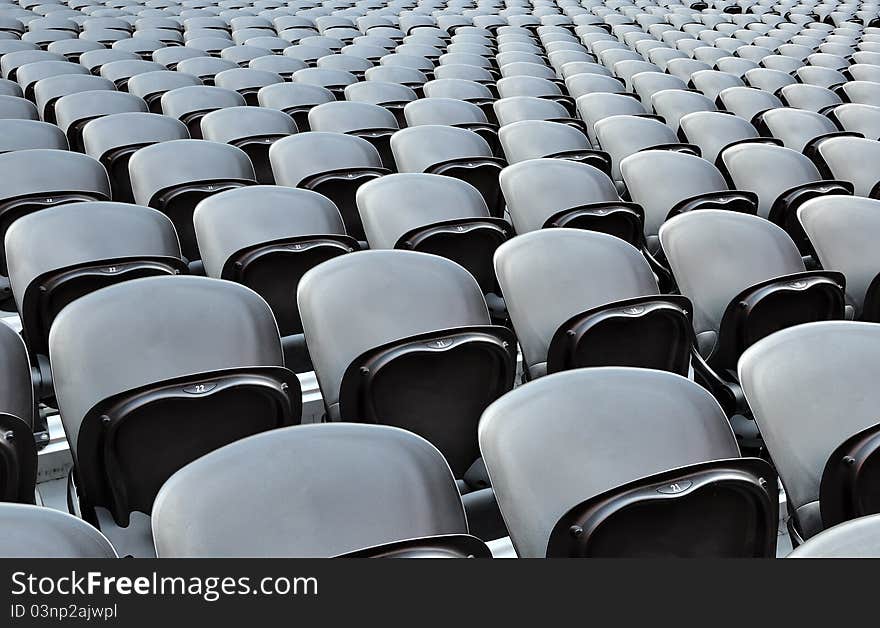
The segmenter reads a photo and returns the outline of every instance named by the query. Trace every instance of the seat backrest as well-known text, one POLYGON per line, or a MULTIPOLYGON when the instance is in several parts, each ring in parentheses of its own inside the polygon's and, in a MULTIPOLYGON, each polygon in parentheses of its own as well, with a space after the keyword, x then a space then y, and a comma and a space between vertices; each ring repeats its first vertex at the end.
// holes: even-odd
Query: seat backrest
POLYGON ((408 127, 428 124, 445 125, 486 124, 488 123, 485 113, 475 104, 457 99, 449 98, 424 98, 408 103, 404 108, 404 113, 408 127))
POLYGON ((399 173, 385 176, 368 182, 357 190, 357 203, 367 239, 372 249, 391 249, 399 246, 401 237, 414 229, 448 220, 489 217, 489 211, 480 192, 468 183, 451 177, 421 173, 399 173))
POLYGON ((76 445, 83 419, 94 405, 117 394, 171 379, 226 369, 284 365, 277 325, 269 307, 256 293, 238 284, 200 277, 149 277, 112 285, 79 298, 63 309, 55 319, 49 335, 49 349, 56 395, 64 426, 76 462, 76 445))
POLYGON ((543 372, 550 343, 559 326, 571 317, 595 307, 619 300, 658 293, 657 283, 648 264, 638 250, 617 237, 597 232, 576 229, 558 228, 537 231, 518 236, 499 247, 494 258, 496 274, 505 298, 505 302, 517 333, 527 367, 534 372, 543 372))
POLYGON ((231 256, 249 247, 286 238, 309 235, 346 234, 340 213, 330 200, 315 192, 278 186, 249 186, 225 191, 202 200, 194 211, 193 220, 205 271, 209 277, 224 278, 231 256))
POLYGON ((400 130, 391 137, 391 147, 399 172, 423 172, 437 164, 454 159, 488 157, 492 157, 492 151, 488 143, 475 132, 462 128, 439 125, 423 125, 400 130))
POLYGON ((763 218, 731 211, 705 209, 682 214, 667 221, 660 227, 660 241, 682 295, 691 299, 694 309, 694 326, 698 334, 718 330, 725 310, 733 298, 743 290, 758 283, 772 278, 804 271, 805 267, 797 247, 784 230, 763 218))
POLYGON ((534 159, 508 166, 501 172, 500 183, 514 227, 519 234, 541 229, 549 218, 558 212, 591 203, 620 200, 613 183, 603 172, 596 168, 579 162, 557 159, 534 159))
POLYGON ((311 130, 321 132, 348 133, 354 131, 373 129, 398 129, 398 124, 394 114, 381 106, 364 102, 335 101, 318 105, 309 110, 308 117, 311 130))
POLYGON ((153 533, 159 557, 329 557, 393 541, 435 535, 468 533, 464 512, 453 476, 439 451, 419 436, 397 428, 362 424, 324 424, 296 426, 250 437, 208 454, 172 476, 158 495, 153 513, 153 533), (232 495, 220 489, 219 477, 227 487, 237 487, 232 495), (258 492, 248 488, 257 477, 263 487, 258 492), (253 527, 254 515, 262 519, 258 534, 253 527), (351 526, 353 520, 363 521, 363 525, 351 526), (250 469, 248 473, 240 473, 243 465, 250 469), (308 471, 323 468, 319 474, 308 471))
POLYGON ((201 121, 203 137, 207 140, 225 143, 233 143, 239 140, 252 139, 256 140, 271 137, 284 136, 298 132, 297 128, 291 117, 277 110, 252 106, 230 107, 213 111, 205 115, 201 121))
POLYGON ((821 135, 837 132, 837 127, 828 117, 811 111, 792 108, 779 108, 768 110, 761 114, 760 120, 773 137, 782 140, 784 146, 797 151, 803 151, 808 142, 821 135))
POLYGON ((0 119, 0 153, 32 149, 44 149, 67 150, 68 146, 67 138, 59 128, 53 124, 33 120, 11 119, 0 119))
POLYGON ((854 187, 854 194, 858 196, 874 196, 878 193, 875 189, 880 177, 872 165, 880 154, 880 141, 850 136, 828 138, 818 145, 818 153, 833 177, 852 183, 854 187))
POLYGON ((326 406, 331 409, 338 404, 340 387, 343 376, 350 363, 366 351, 409 336, 457 327, 489 324, 488 310, 481 289, 471 274, 460 265, 441 257, 420 252, 379 250, 359 252, 330 260, 309 271, 301 280, 297 292, 297 300, 309 349, 326 406), (329 337, 335 338, 333 343, 315 341, 329 337))
POLYGON ((840 524, 822 532, 800 545, 790 554, 785 558, 880 558, 880 547, 877 543, 878 533, 880 533, 880 515, 872 515, 859 518, 840 524))
POLYGON ((549 120, 569 117, 569 113, 562 104, 553 100, 529 96, 516 96, 497 100, 493 105, 494 111, 500 125, 502 126, 523 120, 549 120))
POLYGON ((703 158, 712 163, 716 162, 717 157, 721 150, 734 142, 758 137, 758 132, 751 123, 738 116, 718 112, 704 111, 698 111, 683 116, 680 120, 681 131, 689 142, 699 146, 703 158))
POLYGON ((759 341, 746 350, 740 358, 738 370, 744 393, 785 488, 789 501, 789 512, 797 513, 802 535, 809 536, 822 529, 818 501, 821 478, 827 461, 836 448, 851 436, 878 423, 876 408, 880 398, 872 377, 880 356, 880 328, 874 324, 844 321, 832 321, 804 324, 782 330, 759 341))
POLYGON ((308 132, 292 135, 273 143, 269 151, 269 155, 276 184, 295 187, 311 176, 329 171, 353 168, 382 168, 382 163, 379 153, 371 143, 362 138, 339 133, 323 132, 308 132))
POLYGON ((620 168, 620 162, 625 158, 637 152, 657 146, 678 143, 678 138, 675 133, 670 127, 655 119, 633 115, 612 115, 598 120, 593 126, 597 142, 611 156, 612 164, 612 178, 618 181, 622 180, 620 168))
POLYGON ((880 201, 866 198, 842 196, 826 196, 805 201, 798 209, 798 218, 824 269, 842 272, 846 279, 846 292, 849 303, 854 304, 860 315, 868 289, 880 272, 880 252, 875 244, 880 233, 880 201))
POLYGON ((519 557, 544 557, 550 533, 561 516, 576 504, 610 489, 645 476, 699 462, 740 457, 729 422, 712 396, 704 388, 676 374, 646 369, 609 367, 581 369, 550 375, 520 387, 493 403, 482 415, 479 432, 480 447, 500 508, 519 557))
POLYGON ((5 202, 22 197, 36 194, 43 195, 65 192, 84 192, 110 199, 110 187, 106 171, 100 163, 88 156, 68 151, 45 149, 33 149, 8 153, 0 155, 0 169, 4 174, 4 180, 0 188, 0 202, 5 202))
POLYGON ((768 217, 773 204, 782 193, 798 185, 821 180, 821 176, 815 165, 806 157, 800 153, 789 148, 763 143, 746 143, 729 147, 719 155, 736 188, 755 192, 759 197, 758 216, 768 217))
POLYGON ((508 163, 512 164, 522 161, 550 156, 569 151, 590 150, 591 146, 588 139, 581 131, 567 124, 541 120, 525 120, 506 125, 499 130, 498 136, 508 163))
POLYGON ((0 554, 5 558, 116 558, 117 554, 108 540, 93 526, 74 516, 46 507, 20 504, 0 503, 0 520, 4 533, 0 539, 0 554))
POLYGON ((83 129, 83 141, 86 153, 96 159, 102 159, 112 151, 119 148, 136 146, 180 139, 190 139, 186 126, 178 120, 161 114, 137 112, 128 112, 108 115, 88 122, 83 129))
POLYGON ((624 158, 620 163, 621 174, 633 201, 640 204, 645 212, 645 233, 649 236, 655 236, 672 208, 685 199, 706 193, 727 190, 727 184, 721 172, 711 163, 694 155, 671 151, 657 150, 644 150, 624 158))
POLYGON ((255 182, 255 173, 248 155, 234 146, 203 140, 184 139, 163 142, 145 147, 137 151, 128 163, 135 201, 142 205, 151 205, 160 193, 180 185, 195 183, 207 183, 220 181, 255 182))

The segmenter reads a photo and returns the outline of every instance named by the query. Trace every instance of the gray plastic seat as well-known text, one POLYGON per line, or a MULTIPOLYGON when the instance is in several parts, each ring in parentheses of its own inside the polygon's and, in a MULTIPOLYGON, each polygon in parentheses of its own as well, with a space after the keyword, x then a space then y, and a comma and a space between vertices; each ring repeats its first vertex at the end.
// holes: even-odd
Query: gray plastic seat
POLYGON ((115 91, 116 87, 109 79, 91 75, 67 74, 45 78, 39 81, 34 85, 34 99, 43 120, 52 123, 56 123, 55 104, 58 99, 66 95, 85 91, 102 90, 115 91))
POLYGON ((477 281, 465 268, 440 256, 411 251, 375 250, 340 256, 311 269, 299 282, 297 300, 310 353, 330 421, 372 422, 402 427, 426 438, 443 453, 457 479, 461 479, 479 456, 476 437, 478 419, 485 406, 512 387, 515 368, 515 343, 509 329, 491 325, 487 306, 477 281), (412 385, 427 376, 433 380, 430 388, 412 385), (334 343, 315 342, 322 337, 334 337, 334 343), (423 351, 427 342, 432 351, 423 351), (369 369, 367 378, 361 367, 369 369))
MULTIPOLYGON (((0 169, 4 174, 4 180, 0 190, 0 236, 4 237, 10 225, 21 216, 56 205, 89 200, 110 200, 110 186, 105 169, 100 163, 88 156, 64 150, 33 149, 10 152, 0 155, 0 169)), ((5 252, 0 257, 0 275, 7 276, 5 252)))
POLYGON ((272 72, 282 77, 285 81, 289 81, 294 73, 299 70, 308 67, 305 62, 289 56, 281 55, 265 55, 253 59, 246 65, 250 68, 272 72))
POLYGON ((365 80, 373 80, 398 83, 416 89, 428 82, 429 78, 425 73, 415 68, 391 65, 381 65, 370 68, 364 72, 364 76, 365 80))
POLYGON ((337 100, 345 100, 344 91, 347 86, 357 82, 357 78, 349 72, 317 68, 307 68, 296 72, 292 76, 293 82, 323 87, 331 91, 337 100))
POLYGON ((701 94, 684 90, 663 90, 653 94, 651 98, 651 104, 654 111, 665 119, 666 123, 677 133, 679 129, 680 119, 687 114, 699 111, 715 111, 716 107, 712 100, 701 94))
POLYGON ((856 195, 874 198, 880 197, 880 178, 872 166, 880 152, 880 144, 877 140, 855 137, 850 134, 843 134, 838 137, 829 137, 818 143, 816 150, 820 163, 828 178, 832 178, 846 182, 852 186, 856 195))
POLYGON ((393 113, 384 107, 364 102, 337 101, 321 104, 309 110, 309 128, 318 132, 326 132, 345 133, 364 138, 374 146, 381 156, 384 166, 390 170, 396 169, 390 146, 390 138, 398 128, 397 119, 393 113))
MULTIPOLYGON (((100 75, 100 71, 104 64, 120 60, 140 60, 139 56, 133 53, 125 51, 106 48, 83 52, 80 56, 79 63, 88 70, 89 74, 100 75)), ((183 47, 174 47, 181 50, 183 47)))
POLYGON ((268 154, 277 185, 309 189, 319 193, 333 201, 341 213, 348 234, 360 241, 364 239, 363 229, 355 200, 356 190, 365 182, 388 173, 387 169, 383 167, 380 154, 367 139, 341 133, 313 131, 290 136, 273 143, 268 154))
POLYGON ((220 72, 214 76, 214 84, 219 87, 235 91, 242 95, 250 106, 258 106, 257 96, 259 89, 268 85, 284 83, 284 79, 279 75, 272 72, 250 68, 235 68, 220 72))
POLYGON ((142 99, 129 93, 103 90, 91 90, 64 95, 55 102, 55 115, 58 127, 65 132, 72 150, 83 152, 84 148, 82 135, 84 126, 90 121, 103 116, 127 112, 148 112, 147 103, 142 99))
POLYGON ((709 162, 691 154, 670 150, 646 149, 624 158, 620 163, 621 174, 631 199, 644 209, 645 233, 649 250, 653 252, 657 251, 657 235, 661 225, 673 215, 698 209, 718 208, 755 214, 757 199, 753 193, 730 190, 721 172, 709 162), (660 182, 675 181, 674 185, 665 186, 660 182))
POLYGON ((113 191, 112 196, 115 201, 133 202, 128 164, 131 155, 138 149, 150 144, 179 139, 189 139, 189 134, 185 124, 170 117, 152 113, 133 112, 112 114, 89 121, 82 129, 82 139, 85 153, 101 162, 107 170, 113 191))
POLYGON ((125 60, 109 62, 102 65, 100 71, 101 76, 110 80, 114 83, 119 90, 126 91, 128 82, 131 78, 139 74, 165 70, 164 66, 156 62, 140 59, 135 60, 125 60))
POLYGON ((569 160, 535 159, 517 163, 504 169, 501 174, 500 182, 508 210, 517 233, 521 234, 547 227, 567 226, 602 231, 613 234, 640 248, 642 244, 643 217, 640 209, 632 204, 622 202, 611 180, 605 172, 588 164, 569 160))
POLYGON ((190 47, 182 46, 170 46, 153 52, 152 59, 157 62, 160 63, 170 70, 175 70, 178 64, 185 59, 201 57, 207 56, 207 53, 190 47))
POLYGON ((776 96, 757 89, 744 87, 732 87, 722 90, 719 94, 717 100, 721 108, 750 122, 758 114, 769 109, 783 107, 782 101, 776 96))
POLYGON ((829 89, 818 86, 798 83, 781 87, 778 93, 780 100, 787 106, 823 113, 843 102, 839 95, 829 89))
POLYGON ((219 87, 206 85, 193 85, 171 89, 162 95, 160 101, 162 114, 179 120, 186 125, 192 138, 201 139, 201 119, 209 112, 227 107, 246 106, 245 98, 237 92, 219 87))
POLYGON ((39 120, 39 113, 35 105, 30 101, 22 97, 2 95, 0 98, 0 119, 8 119, 39 120))
POLYGON ((20 98, 23 98, 23 93, 20 86, 16 82, 5 79, 0 79, 0 95, 5 96, 12 96, 20 98))
MULTIPOLYGON (((40 419, 36 409, 29 356, 21 335, 7 325, 2 325, 0 331, 0 427, 4 435, 0 456, 3 471, 0 475, 0 502, 13 502, 31 504, 35 503, 35 488, 38 466, 34 432, 46 430, 45 422, 40 419)), ((4 533, 12 532, 4 527, 4 533)))
POLYGON ((717 112, 702 111, 688 114, 680 119, 680 133, 686 141, 700 148, 701 157, 715 164, 719 154, 728 146, 734 143, 757 138, 759 133, 752 124, 738 116, 717 112))
POLYGON ((844 131, 859 133, 868 139, 880 139, 880 106, 850 103, 845 103, 837 107, 829 114, 841 126, 844 131))
POLYGON ((213 85, 215 76, 220 73, 226 70, 239 68, 238 64, 232 61, 225 59, 207 56, 200 56, 181 60, 175 66, 175 71, 192 75, 198 78, 206 85, 213 85))
POLYGON ((18 504, 0 503, 0 523, 4 531, 0 553, 5 558, 90 558, 117 558, 116 552, 107 539, 94 527, 78 518, 62 512, 45 507, 18 504))
POLYGON ((158 557, 333 557, 338 555, 416 557, 490 556, 487 547, 468 534, 468 525, 455 482, 441 453, 424 439, 396 427, 349 424, 303 425, 254 436, 220 449, 175 474, 163 488, 155 503, 153 527, 158 557), (265 480, 262 491, 248 490, 251 478, 234 470, 247 463, 265 480), (259 534, 253 534, 249 525, 253 514, 267 519, 259 534), (205 479, 223 478, 225 486, 238 487, 231 496, 205 479), (307 469, 327 465, 332 472, 315 474, 307 469), (351 520, 362 520, 370 525, 350 526, 351 520), (345 481, 353 475, 359 477, 357 482, 345 481))
POLYGON ((237 284, 199 277, 159 277, 125 281, 90 293, 73 301, 58 314, 49 333, 49 349, 57 401, 73 456, 80 509, 87 522, 109 528, 128 526, 132 512, 150 514, 155 496, 167 478, 188 463, 221 446, 255 433, 299 423, 301 414, 301 392, 296 376, 285 368, 277 326, 268 305, 254 292, 237 284))
POLYGON ((0 119, 0 153, 32 149, 45 149, 68 150, 67 138, 59 128, 52 124, 32 120, 10 119, 0 119))
POLYGON ((720 154, 719 160, 736 188, 752 191, 759 196, 758 215, 768 219, 786 229, 801 246, 801 235, 797 228, 795 214, 798 206, 806 200, 818 195, 835 194, 851 195, 853 187, 850 182, 824 180, 814 163, 804 155, 791 149, 769 143, 749 142, 729 147, 720 154))
POLYGON ((501 126, 524 120, 544 120, 562 122, 584 130, 584 123, 580 120, 573 118, 567 108, 559 101, 552 99, 529 96, 515 96, 497 100, 492 105, 495 118, 501 126))
POLYGON ((861 512, 864 505, 870 509, 871 482, 861 470, 860 464, 869 461, 874 448, 869 444, 860 451, 846 446, 863 440, 876 431, 876 390, 869 377, 877 362, 880 328, 870 323, 836 321, 801 325, 777 332, 755 344, 739 360, 739 374, 742 386, 786 491, 791 518, 789 529, 802 539, 808 539, 824 529, 845 520, 873 512, 861 512), (846 456, 855 456, 852 480, 839 481, 839 468, 848 466, 846 456))
POLYGON ((846 279, 846 289, 847 305, 852 307, 857 320, 880 322, 880 282, 876 279, 880 271, 880 263, 874 241, 880 222, 880 201, 858 197, 830 196, 809 200, 800 206, 797 211, 798 219, 822 267, 831 270, 842 272, 846 279))
POLYGON ((198 204, 193 215, 194 227, 207 276, 239 282, 251 288, 263 297, 271 307, 278 323, 285 355, 285 364, 294 371, 303 372, 311 370, 295 296, 296 287, 303 274, 315 265, 339 255, 358 249, 357 241, 347 236, 341 215, 335 205, 328 199, 312 191, 276 186, 251 186, 227 191, 207 198, 198 204))
POLYGON ((127 84, 127 91, 131 94, 142 98, 147 104, 152 113, 162 113, 161 104, 161 96, 170 90, 182 87, 202 85, 202 81, 197 77, 186 73, 167 70, 161 70, 137 74, 129 78, 127 84))
MULTIPOLYGON (((129 204, 97 201, 66 204, 49 208, 22 217, 11 225, 6 234, 7 258, 11 288, 22 321, 23 333, 34 361, 43 371, 48 362, 48 336, 52 322, 61 309, 79 297, 106 286, 135 278, 156 275, 172 275, 186 271, 186 266, 182 260, 177 235, 169 219, 156 210, 129 204)), ((45 381, 52 381, 49 373, 43 373, 45 381)))
POLYGON ((64 61, 45 60, 25 64, 19 67, 16 72, 16 80, 21 87, 26 98, 34 101, 34 87, 38 81, 49 77, 72 74, 88 74, 88 71, 80 64, 64 61))
POLYGON ((637 152, 647 149, 661 149, 688 151, 696 154, 697 148, 679 143, 675 132, 668 126, 652 117, 633 115, 610 115, 602 118, 595 122, 593 128, 597 143, 608 153, 611 159, 611 167, 610 174, 620 189, 624 189, 619 165, 623 159, 637 152))
POLYGON ((651 107, 653 94, 668 90, 687 90, 687 84, 681 79, 672 75, 660 72, 642 72, 633 76, 631 81, 635 93, 646 107, 651 107))
POLYGON ((256 183, 254 168, 245 152, 233 146, 209 141, 184 139, 163 142, 147 146, 136 151, 129 160, 129 172, 134 200, 139 204, 158 209, 170 217, 177 231, 183 253, 189 262, 200 259, 192 222, 192 213, 198 202, 209 196, 225 190, 256 183))
POLYGON ((25 65, 48 60, 59 62, 66 62, 65 56, 38 49, 36 46, 32 49, 5 51, 0 60, 0 69, 4 79, 17 81, 17 71, 25 65))
POLYGON ((523 353, 525 374, 530 380, 554 372, 589 366, 625 365, 673 371, 686 376, 690 364, 691 338, 688 302, 680 297, 661 297, 651 268, 638 250, 617 237, 581 228, 542 229, 519 236, 498 248, 495 257, 495 268, 523 353))
POLYGON ((598 145, 598 140, 595 131, 595 124, 604 118, 619 115, 644 115, 648 113, 638 99, 622 94, 598 93, 592 93, 580 97, 576 100, 578 113, 583 120, 588 132, 588 136, 594 145, 598 145))
POLYGON ((743 350, 760 338, 779 329, 809 321, 844 318, 843 277, 838 273, 807 271, 797 247, 785 231, 765 219, 732 211, 700 210, 679 215, 667 221, 660 229, 660 241, 681 293, 693 302, 694 322, 700 352, 718 373, 732 369, 743 350))
POLYGON ((258 182, 268 184, 274 183, 268 156, 268 152, 272 142, 297 132, 297 128, 291 117, 280 111, 258 107, 229 107, 210 112, 201 119, 202 136, 207 140, 227 143, 242 149, 247 153, 254 167, 258 182))
POLYGON ((765 111, 755 118, 756 125, 763 135, 768 135, 781 140, 784 146, 811 156, 817 145, 829 136, 838 134, 838 130, 834 123, 827 117, 812 111, 790 108, 786 107, 765 111))
POLYGON ((870 515, 845 522, 832 527, 818 534, 799 546, 785 558, 880 558, 880 546, 876 543, 880 535, 880 515, 870 515))
POLYGON ((308 119, 308 112, 316 105, 335 101, 334 95, 326 88, 314 85, 287 83, 281 83, 264 87, 260 89, 257 96, 260 106, 279 110, 285 112, 293 118, 299 130, 304 131, 310 130, 308 119))
POLYGON ((400 130, 391 136, 391 149, 399 172, 423 172, 454 177, 468 182, 480 191, 492 215, 499 218, 503 213, 503 204, 497 175, 505 164, 500 158, 494 157, 490 145, 474 131, 456 127, 436 125, 422 125, 400 130))
POLYGON ((719 406, 702 387, 678 375, 647 369, 611 367, 580 369, 547 376, 514 390, 484 411, 479 430, 480 447, 516 552, 521 557, 774 556, 778 508, 775 474, 767 463, 756 459, 742 459, 727 420, 719 406), (719 487, 727 477, 740 490, 713 492, 711 486, 719 487), (597 513, 599 502, 610 508, 597 513), (703 541, 694 545, 694 534, 703 541))
POLYGON ((422 173, 404 173, 391 175, 370 181, 358 189, 356 198, 367 241, 372 249, 406 249, 435 254, 452 260, 464 267, 476 278, 484 294, 496 296, 490 297, 492 309, 501 309, 491 258, 496 248, 507 239, 511 231, 510 226, 502 219, 492 217, 480 192, 470 184, 454 178, 422 173))
POLYGON ((525 120, 506 125, 497 133, 507 161, 511 164, 530 159, 549 157, 578 160, 595 153, 587 137, 583 132, 567 124, 542 120, 525 120))

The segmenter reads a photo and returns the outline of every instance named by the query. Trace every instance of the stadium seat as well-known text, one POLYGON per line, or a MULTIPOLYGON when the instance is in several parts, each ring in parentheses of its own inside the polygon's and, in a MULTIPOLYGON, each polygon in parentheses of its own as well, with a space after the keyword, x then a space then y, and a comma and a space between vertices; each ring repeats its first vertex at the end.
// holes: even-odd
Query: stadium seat
POLYGON ((357 189, 366 182, 389 173, 383 166, 380 155, 374 146, 366 139, 339 133, 313 131, 293 135, 275 142, 270 148, 269 157, 275 180, 279 185, 304 188, 317 192, 330 199, 337 207, 342 215, 347 233, 359 241, 365 240, 355 197, 357 189))
POLYGON ((490 406, 483 414, 479 432, 480 447, 517 554, 521 557, 769 557, 775 554, 778 514, 776 474, 768 463, 756 458, 742 458, 722 409, 704 389, 679 375, 648 369, 610 367, 573 370, 548 376, 518 388, 490 406))
POLYGON ((742 386, 786 491, 789 515, 789 530, 795 544, 843 521, 878 512, 872 496, 876 494, 870 473, 876 446, 877 423, 874 388, 865 379, 876 361, 879 328, 873 323, 834 321, 795 326, 766 337, 744 353, 739 362, 739 375, 742 386))
POLYGON ((173 222, 178 235, 183 253, 188 262, 194 262, 200 259, 192 221, 192 214, 198 202, 209 196, 228 189, 256 184, 254 168, 247 154, 237 147, 203 140, 182 139, 153 144, 137 150, 129 159, 129 172, 133 196, 136 203, 158 209, 167 215, 173 222))
POLYGON ((358 557, 491 557, 485 545, 468 534, 468 525, 454 479, 441 453, 424 439, 398 428, 378 425, 322 424, 293 427, 247 438, 218 450, 183 468, 169 479, 155 501, 153 524, 158 557, 358 557), (249 490, 251 476, 234 471, 243 464, 250 465, 264 481, 261 491, 249 490), (256 515, 264 519, 260 534, 248 534, 246 522, 256 515), (212 481, 222 477, 229 492, 212 481), (311 473, 315 467, 326 467, 326 473, 311 473), (362 521, 363 525, 351 526, 353 520, 362 521))
POLYGON ((193 215, 195 232, 207 276, 237 282, 249 287, 262 296, 271 307, 279 326, 286 365, 297 373, 311 370, 295 296, 298 281, 306 271, 324 261, 359 248, 357 241, 347 236, 341 215, 330 200, 313 191, 271 186, 249 186, 231 190, 206 198, 197 205, 193 215))
MULTIPOLYGON (((132 512, 150 514, 156 494, 169 476, 191 461, 226 444, 255 433, 299 423, 301 414, 301 393, 297 377, 283 366, 283 354, 276 324, 268 305, 252 291, 233 283, 198 277, 150 277, 119 283, 78 298, 57 314, 48 339, 57 401, 74 460, 73 502, 84 518, 110 535, 114 527, 129 527, 132 512)), ((134 524, 121 534, 147 536, 139 539, 141 546, 150 537, 134 524)))
POLYGON ((29 505, 0 503, 0 520, 4 533, 0 538, 0 555, 4 558, 116 558, 117 554, 108 540, 93 526, 74 516, 48 508, 29 505))
MULTIPOLYGON (((20 335, 6 324, 0 324, 0 410, 0 463, 2 467, 0 474, 0 502, 12 502, 31 504, 35 503, 35 486, 37 478, 37 451, 34 433, 37 414, 28 353, 20 335)), ((4 538, 6 532, 12 532, 4 527, 4 538)), ((0 509, 6 505, 0 503, 0 509)))
POLYGON ((275 183, 269 160, 269 150, 273 142, 298 131, 291 117, 279 111, 253 106, 246 107, 228 107, 210 112, 201 119, 202 137, 207 140, 225 143, 238 147, 248 155, 255 169, 257 181, 264 184, 271 184, 275 183))
POLYGON ((818 534, 796 548, 787 558, 880 558, 880 550, 876 542, 878 535, 880 523, 880 515, 871 515, 842 523, 818 534))
POLYGON ((492 256, 499 245, 509 237, 512 228, 505 220, 490 215, 484 199, 477 189, 465 182, 451 177, 420 173, 405 173, 385 176, 368 182, 358 189, 356 201, 370 249, 403 249, 435 254, 453 260, 468 270, 476 278, 494 313, 503 310, 492 265, 492 256))
POLYGON ((461 128, 437 125, 421 125, 400 130, 391 137, 391 149, 399 172, 423 172, 453 177, 468 182, 480 191, 492 216, 503 216, 503 201, 498 180, 499 173, 505 164, 503 160, 494 156, 490 145, 476 132, 461 128))
POLYGON ((185 273, 187 268, 181 257, 177 235, 169 219, 155 210, 130 204, 95 201, 58 205, 24 216, 13 223, 6 233, 7 257, 10 283, 32 362, 37 368, 39 390, 44 398, 52 394, 52 378, 48 360, 48 336, 53 320, 66 305, 84 295, 106 286, 140 277, 185 273))

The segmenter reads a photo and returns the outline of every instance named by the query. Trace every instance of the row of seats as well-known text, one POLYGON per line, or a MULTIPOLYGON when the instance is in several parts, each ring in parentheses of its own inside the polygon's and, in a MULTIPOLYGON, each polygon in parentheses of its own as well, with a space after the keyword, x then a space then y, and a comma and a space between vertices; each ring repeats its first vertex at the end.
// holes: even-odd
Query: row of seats
MULTIPOLYGON (((717 403, 703 388, 678 375, 645 369, 610 367, 573 370, 539 379, 503 396, 484 411, 479 430, 479 443, 516 551, 522 557, 707 556, 767 557, 775 555, 778 495, 776 473, 764 459, 741 457, 727 420, 717 403)), ((396 427, 349 423, 328 423, 281 428, 245 438, 205 455, 173 474, 157 495, 151 524, 159 557, 278 557, 391 556, 490 557, 486 545, 471 535, 456 483, 443 454, 421 437, 396 427), (259 535, 253 532, 254 515, 260 518, 259 535)), ((865 445, 876 438, 870 371, 880 354, 880 329, 871 323, 831 322, 807 324, 783 331, 754 344, 739 363, 745 389, 791 499, 808 502, 795 510, 800 523, 820 519, 826 529, 796 549, 794 556, 877 556, 878 515, 851 519, 861 500, 871 500, 870 454, 865 445), (869 425, 828 454, 834 441, 869 425), (827 422, 829 410, 847 421, 827 422)), ((70 516, 32 506, 0 505, 3 555, 115 557, 113 547, 97 530, 70 516)))
MULTIPOLYGON (((880 311, 877 276, 878 180, 870 165, 880 146, 877 7, 871 4, 714 2, 711 6, 590 1, 362 2, 159 0, 40 4, 22 0, 0 5, 1 98, 0 273, 8 277, 7 307, 20 315, 24 336, 3 332, 9 396, 6 499, 32 503, 37 458, 33 431, 43 428, 37 401, 58 409, 73 456, 71 510, 112 537, 136 535, 160 556, 417 554, 487 555, 481 541, 509 534, 519 555, 775 555, 778 474, 785 486, 795 542, 872 511, 869 475, 822 468, 827 461, 871 456, 846 438, 874 424, 859 411, 804 445, 779 426, 783 412, 756 392, 770 376, 751 379, 750 353, 787 333, 820 327, 835 339, 866 334, 838 355, 862 369, 880 311), (299 374, 315 370, 328 424, 303 426, 299 374), (269 512, 266 536, 246 539, 217 477, 244 500, 236 512, 269 512), (356 534, 341 534, 328 515, 341 500, 352 508, 339 522, 380 507, 384 513, 356 534), (305 514, 293 499, 278 512, 280 491, 328 500, 305 514), (670 534, 644 538, 645 515, 670 534), (514 391, 519 352, 526 385, 514 391), (314 451, 315 459, 269 452, 314 451), (264 492, 253 490, 255 476, 267 478, 264 492), (311 478, 318 465, 335 471, 311 478)), ((850 374, 857 395, 865 382, 850 374)))

